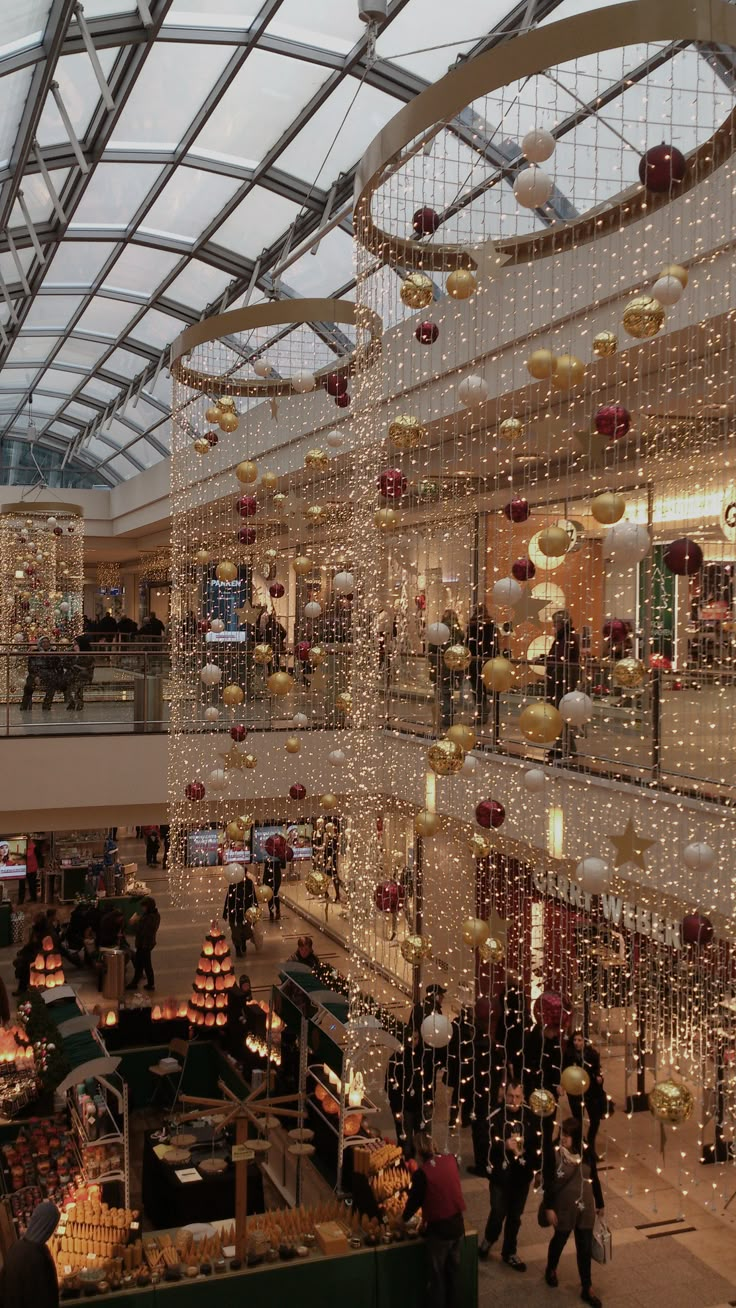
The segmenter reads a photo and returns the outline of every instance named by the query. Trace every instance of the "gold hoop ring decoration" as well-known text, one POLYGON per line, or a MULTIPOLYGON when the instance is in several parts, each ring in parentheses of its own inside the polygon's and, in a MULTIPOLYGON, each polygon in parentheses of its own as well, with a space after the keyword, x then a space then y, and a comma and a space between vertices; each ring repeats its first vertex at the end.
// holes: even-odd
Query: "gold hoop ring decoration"
POLYGON ((197 365, 196 348, 242 332, 251 332, 259 328, 291 326, 320 322, 352 326, 361 340, 349 357, 336 360, 314 374, 317 386, 328 374, 346 378, 352 375, 358 366, 362 368, 374 362, 381 354, 383 326, 380 316, 364 306, 358 306, 346 300, 309 298, 276 301, 223 313, 194 324, 183 331, 172 345, 171 374, 178 382, 202 393, 227 392, 227 396, 243 396, 259 398, 285 397, 302 393, 290 378, 248 377, 216 375, 197 365))
MULTIPOLYGON (((382 185, 443 129, 453 132, 453 120, 469 106, 486 95, 565 63, 622 47, 621 34, 626 33, 625 45, 684 41, 722 44, 736 49, 736 7, 723 0, 709 0, 708 5, 695 5, 692 0, 641 0, 635 5, 624 3, 603 7, 593 5, 587 12, 534 29, 462 63, 403 107, 372 141, 360 163, 355 178, 353 227, 358 241, 384 263, 427 272, 477 268, 481 249, 485 259, 493 243, 498 265, 523 262, 605 235, 669 203, 669 193, 653 194, 638 185, 628 189, 602 211, 594 209, 574 222, 556 224, 540 235, 490 242, 485 245, 426 243, 383 230, 372 217, 372 199, 382 185)), ((732 154, 736 115, 735 109, 715 133, 688 156, 688 173, 676 193, 681 196, 713 172, 732 154)), ((432 204, 429 195, 422 203, 432 204)))

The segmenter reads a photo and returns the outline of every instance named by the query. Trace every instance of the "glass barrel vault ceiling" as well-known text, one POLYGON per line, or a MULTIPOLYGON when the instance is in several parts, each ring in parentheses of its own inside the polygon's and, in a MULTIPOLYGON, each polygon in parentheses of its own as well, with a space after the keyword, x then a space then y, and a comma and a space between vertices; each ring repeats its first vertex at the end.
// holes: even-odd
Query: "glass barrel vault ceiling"
MULTIPOLYGON (((273 281, 280 259, 349 205, 355 166, 368 142, 404 103, 462 58, 515 35, 524 25, 553 21, 609 0, 464 0, 391 0, 373 49, 355 0, 85 0, 81 27, 73 0, 8 0, 0 41, 0 481, 26 481, 36 464, 60 484, 112 485, 150 467, 168 455, 171 385, 166 369, 168 347, 184 326, 210 313, 275 296, 353 294, 350 217, 330 227, 315 250, 303 254, 273 281)), ((732 107, 733 70, 727 57, 678 48, 671 56, 692 61, 699 89, 706 70, 710 91, 732 107)), ((562 196, 558 217, 574 214, 578 195, 562 196)), ((585 131, 579 127, 567 150, 585 149, 585 131)), ((616 122, 615 98, 595 117, 616 122)), ((632 94, 628 77, 622 77, 620 90, 632 94)), ((546 220, 532 212, 530 226, 546 220)))

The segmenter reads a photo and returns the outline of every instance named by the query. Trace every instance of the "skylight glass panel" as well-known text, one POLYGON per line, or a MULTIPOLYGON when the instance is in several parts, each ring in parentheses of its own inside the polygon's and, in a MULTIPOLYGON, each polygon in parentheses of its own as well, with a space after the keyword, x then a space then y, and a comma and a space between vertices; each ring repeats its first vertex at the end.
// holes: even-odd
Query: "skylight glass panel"
POLYGON ((43 337, 21 334, 14 343, 7 357, 7 362, 11 364, 20 362, 41 361, 47 358, 49 354, 62 338, 58 337, 46 336, 43 337))
MULTIPOLYGON (((628 88, 619 99, 602 112, 603 118, 612 122, 627 138, 636 149, 645 150, 654 142, 658 143, 664 136, 686 154, 712 134, 715 124, 721 125, 733 108, 733 95, 693 47, 683 51, 649 75, 645 80, 628 88), (658 136, 657 121, 663 124, 658 136)), ((632 158, 638 167, 638 157, 631 151, 632 158)))
POLYGON ((105 362, 104 368, 112 374, 117 374, 128 379, 135 377, 145 366, 146 360, 141 356, 133 352, 118 347, 105 362))
POLYGON ((153 164, 140 164, 106 163, 98 164, 75 214, 71 229, 89 226, 100 226, 124 229, 128 226, 161 173, 161 167, 153 164))
POLYGON ((95 18, 102 18, 137 12, 137 5, 135 0, 85 0, 85 15, 88 20, 95 18))
POLYGON ((45 295, 41 294, 36 296, 29 310, 24 323, 24 328, 39 327, 65 327, 83 302, 83 296, 59 295, 45 295))
POLYGON ((98 296, 93 298, 76 325, 75 331, 84 332, 99 333, 115 339, 131 321, 135 314, 140 312, 140 307, 127 302, 98 296))
POLYGON ((273 243, 278 234, 285 232, 301 211, 298 205, 262 187, 255 187, 210 238, 214 244, 223 246, 254 260, 265 247, 273 243))
POLYGON ((120 387, 96 377, 88 378, 81 396, 83 400, 87 396, 106 404, 111 400, 117 398, 121 393, 120 387))
POLYGON ((76 418, 85 424, 98 415, 97 407, 85 404, 75 400, 65 406, 64 414, 70 418, 76 418))
MULTIPOLYGON (((5 167, 11 157, 24 107, 31 83, 33 69, 29 68, 6 74, 0 78, 0 167, 5 167)), ((4 21, 6 16, 3 13, 3 35, 5 35, 4 21)))
POLYGON ((161 421, 164 416, 160 408, 149 403, 140 396, 136 403, 132 400, 127 404, 121 415, 128 419, 134 426, 145 431, 156 423, 161 421))
POLYGON ((204 28, 230 28, 244 30, 248 28, 260 11, 262 5, 256 0, 173 0, 164 20, 164 25, 200 26, 204 28))
POLYGON ((54 421, 51 429, 52 433, 63 439, 76 436, 79 428, 71 424, 58 419, 54 421))
POLYGON ((278 158, 278 167, 312 183, 324 185, 357 162, 372 139, 399 110, 396 99, 352 78, 347 78, 335 88, 327 100, 310 118, 294 140, 278 158))
MULTIPOLYGON (((88 241, 76 241, 67 239, 63 242, 49 265, 43 284, 44 288, 49 285, 80 285, 88 289, 116 247, 113 243, 88 241)), ((3 256, 0 256, 1 265, 3 256)))
POLYGON ((181 166, 175 172, 143 220, 141 229, 191 241, 200 236, 202 232, 212 221, 238 190, 241 184, 237 179, 181 166))
POLYGON ((135 243, 127 244, 106 277, 104 285, 110 288, 133 291, 149 295, 171 271, 181 257, 173 253, 154 249, 135 243))
POLYGON ((148 441, 141 439, 129 446, 127 452, 141 464, 144 468, 148 468, 161 461, 162 456, 148 441))
MULTIPOLYGON (((2 253, 0 257, 0 272, 8 286, 20 285, 18 273, 14 257, 9 253, 2 253)), ((32 248, 26 247, 18 250, 20 263, 25 273, 27 273, 35 256, 32 248)))
POLYGON ((193 143, 192 153, 202 153, 217 159, 252 167, 259 163, 326 79, 326 71, 323 67, 254 49, 193 143))
POLYGON ((114 452, 115 446, 98 433, 97 435, 87 438, 84 442, 82 448, 84 452, 89 452, 96 459, 101 461, 107 459, 114 452))
POLYGON ((638 177, 638 156, 626 147, 619 137, 607 128, 606 123, 594 116, 584 120, 573 132, 567 133, 558 140, 554 156, 557 184, 580 214, 619 193, 638 177))
POLYGON ((139 470, 127 459, 121 454, 113 457, 106 466, 111 468, 120 478, 126 480, 136 475, 139 470))
MULTIPOLYGON (((54 74, 59 86, 60 95, 69 116, 78 139, 83 139, 100 98, 100 92, 91 61, 86 53, 64 56, 58 60, 54 74)), ((51 92, 48 92, 37 130, 37 138, 42 148, 58 144, 68 145, 68 135, 51 92)), ((98 58, 106 77, 110 73, 118 53, 115 47, 97 49, 98 58)))
POLYGON ((67 338, 55 359, 57 363, 66 363, 88 367, 94 366, 109 348, 107 344, 79 339, 73 336, 67 338))
POLYGON ((75 389, 84 378, 84 373, 55 367, 47 369, 43 374, 42 383, 44 387, 65 393, 75 389))
POLYGON ((338 288, 354 277, 353 256, 353 240, 344 233, 336 229, 327 233, 321 240, 316 255, 309 251, 296 262, 284 270, 283 282, 303 296, 319 296, 338 288))
POLYGON ((48 395, 34 387, 32 409, 34 415, 42 414, 49 415, 56 412, 60 404, 60 400, 59 396, 48 395))
POLYGON ((9 365, 5 365, 0 372, 0 392, 8 390, 13 391, 27 389, 33 380, 35 374, 32 370, 25 367, 13 367, 9 365))
POLYGON ((3 10, 2 39, 0 46, 0 57, 5 56, 15 51, 29 48, 40 43, 44 35, 52 0, 18 0, 15 4, 3 10))
POLYGON ((312 0, 306 5, 303 0, 283 0, 269 26, 267 34, 341 53, 349 52, 365 33, 366 27, 358 16, 357 5, 345 4, 344 0, 312 0))
MULTIPOLYGON (((430 81, 435 81, 447 71, 459 55, 467 52, 490 31, 502 26, 513 6, 512 0, 463 0, 462 4, 450 4, 445 0, 422 0, 419 12, 415 3, 409 3, 379 35, 377 42, 377 52, 380 58, 388 60, 430 81)), ((592 0, 585 0, 589 8, 592 0)))
MULTIPOLYGON (((40 173, 25 173, 23 180, 23 197, 32 221, 37 224, 48 221, 53 215, 53 204, 44 180, 40 173)), ((49 172, 55 190, 59 195, 67 179, 70 169, 60 168, 49 172)), ((10 226, 25 225, 25 219, 17 198, 11 209, 10 226)))
POLYGON ((136 80, 135 86, 117 123, 110 144, 111 149, 137 146, 146 149, 172 149, 176 147, 231 57, 234 48, 226 45, 159 41, 154 44, 136 80))
POLYGON ((160 349, 169 344, 185 327, 186 323, 158 310, 152 309, 147 312, 131 332, 131 337, 140 342, 160 349))
POLYGON ((165 290, 165 297, 198 310, 203 309, 213 301, 220 298, 232 279, 230 275, 199 260, 191 260, 184 269, 165 290))

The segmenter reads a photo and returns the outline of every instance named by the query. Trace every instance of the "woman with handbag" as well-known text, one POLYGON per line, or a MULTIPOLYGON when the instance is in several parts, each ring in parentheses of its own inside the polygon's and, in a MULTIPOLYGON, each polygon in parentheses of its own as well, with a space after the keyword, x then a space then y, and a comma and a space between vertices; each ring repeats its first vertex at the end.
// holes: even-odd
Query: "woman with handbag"
POLYGON ((557 1265, 570 1234, 574 1232, 578 1268, 581 1282, 581 1300, 595 1308, 601 1308, 602 1301, 593 1291, 591 1282, 593 1232, 596 1216, 603 1213, 604 1206, 602 1193, 592 1152, 582 1146, 581 1124, 571 1116, 561 1123, 558 1147, 546 1151, 543 1164, 544 1193, 539 1216, 540 1224, 554 1227, 554 1232, 549 1245, 545 1278, 547 1285, 554 1288, 558 1286, 557 1265))

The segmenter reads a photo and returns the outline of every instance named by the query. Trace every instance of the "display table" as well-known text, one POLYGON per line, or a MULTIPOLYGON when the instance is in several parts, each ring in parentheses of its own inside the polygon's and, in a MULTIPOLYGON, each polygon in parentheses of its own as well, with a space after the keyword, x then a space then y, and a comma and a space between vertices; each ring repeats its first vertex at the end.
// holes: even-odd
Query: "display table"
MULTIPOLYGON (((192 1162, 187 1167, 196 1167, 197 1162, 211 1156, 228 1158, 227 1168, 223 1173, 184 1183, 176 1174, 178 1169, 157 1156, 153 1147, 159 1143, 149 1132, 145 1136, 142 1175, 142 1202, 146 1214, 155 1227, 164 1228, 223 1219, 233 1219, 235 1212, 235 1168, 229 1160, 230 1146, 218 1136, 213 1150, 210 1144, 212 1128, 186 1123, 187 1132, 197 1136, 203 1143, 200 1147, 192 1146, 192 1162)), ((262 1175, 256 1163, 248 1165, 248 1213, 263 1212, 265 1208, 262 1175)))

